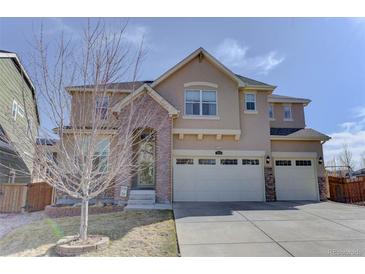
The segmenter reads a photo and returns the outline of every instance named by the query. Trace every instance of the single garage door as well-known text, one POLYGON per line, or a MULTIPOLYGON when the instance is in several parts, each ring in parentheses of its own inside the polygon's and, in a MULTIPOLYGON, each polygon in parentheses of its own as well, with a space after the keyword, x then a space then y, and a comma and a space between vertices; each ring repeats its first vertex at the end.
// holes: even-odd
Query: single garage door
POLYGON ((174 191, 174 201, 264 201, 264 183, 262 159, 258 158, 235 158, 213 157, 184 157, 174 157, 173 181, 174 191))
POLYGON ((275 180, 277 200, 318 200, 318 193, 315 162, 314 159, 275 159, 275 180))

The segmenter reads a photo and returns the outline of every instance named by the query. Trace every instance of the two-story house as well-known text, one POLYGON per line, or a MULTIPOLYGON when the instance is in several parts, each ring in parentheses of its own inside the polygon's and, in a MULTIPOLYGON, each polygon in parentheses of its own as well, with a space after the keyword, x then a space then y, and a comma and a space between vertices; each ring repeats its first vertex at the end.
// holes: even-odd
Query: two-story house
POLYGON ((30 183, 33 170, 34 143, 36 139, 37 131, 39 124, 39 118, 35 93, 35 89, 29 76, 15 53, 6 51, 0 50, 0 183, 30 183))
MULTIPOLYGON (((142 180, 123 182, 128 187, 130 196, 143 193, 138 200, 143 204, 143 197, 153 196, 158 203, 170 203, 176 201, 263 201, 286 200, 315 200, 325 199, 326 189, 324 175, 322 144, 330 138, 314 130, 306 127, 304 109, 311 100, 272 94, 276 87, 234 73, 223 65, 203 48, 199 48, 176 65, 155 80, 133 83, 139 87, 132 92, 131 83, 113 83, 109 85, 110 92, 119 92, 123 102, 114 105, 103 98, 103 106, 111 112, 118 113, 130 102, 139 96, 148 96, 160 113, 157 120, 151 121, 147 128, 156 129, 156 137, 153 142, 155 160, 149 177, 139 176, 142 180), (167 125, 158 127, 163 121, 167 125)), ((81 91, 93 92, 93 86, 68 87, 69 93, 74 97, 79 96, 81 91)), ((122 201, 120 186, 114 190, 113 199, 122 201)), ((86 105, 77 105, 78 110, 86 105)))

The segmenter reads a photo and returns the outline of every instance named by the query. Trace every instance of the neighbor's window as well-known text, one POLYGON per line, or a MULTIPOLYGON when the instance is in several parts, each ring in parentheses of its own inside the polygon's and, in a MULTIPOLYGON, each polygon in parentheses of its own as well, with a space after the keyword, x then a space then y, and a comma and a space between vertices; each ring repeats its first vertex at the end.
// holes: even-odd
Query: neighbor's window
POLYGON ((109 97, 107 96, 98 96, 96 99, 96 113, 97 117, 98 117, 103 120, 107 119, 109 103, 109 97))
POLYGON ((214 159, 199 159, 199 165, 216 165, 216 160, 214 159))
POLYGON ((292 116, 292 110, 291 105, 285 105, 283 106, 284 116, 284 120, 288 120, 289 121, 293 119, 292 116))
POLYGON ((18 104, 18 112, 19 116, 24 117, 24 110, 20 104, 18 104))
POLYGON ((185 90, 185 114, 188 115, 211 116, 215 116, 217 113, 217 96, 216 91, 212 90, 185 90))
POLYGON ((238 162, 237 159, 221 159, 220 162, 221 165, 237 165, 238 162))
POLYGON ((242 165, 259 165, 259 160, 257 159, 242 159, 242 165))
POLYGON ((14 100, 13 99, 12 110, 12 116, 13 120, 16 120, 18 112, 18 103, 14 100))
POLYGON ((33 122, 31 118, 28 118, 27 127, 27 136, 30 136, 32 132, 33 124, 33 122))
POLYGON ((274 105, 273 104, 269 104, 268 113, 270 119, 274 119, 274 105))
POLYGON ((245 110, 248 111, 256 111, 256 94, 254 93, 245 93, 245 110))
POLYGON ((194 163, 193 159, 183 159, 179 158, 181 159, 176 159, 176 164, 179 165, 193 165, 194 163))

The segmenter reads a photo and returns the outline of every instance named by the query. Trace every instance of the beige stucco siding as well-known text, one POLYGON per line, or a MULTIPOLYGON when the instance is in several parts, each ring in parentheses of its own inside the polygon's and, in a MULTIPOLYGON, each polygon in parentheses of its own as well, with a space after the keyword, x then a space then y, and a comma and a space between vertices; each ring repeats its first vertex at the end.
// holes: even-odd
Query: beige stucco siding
MULTIPOLYGON (((71 106, 72 120, 71 124, 75 126, 92 126, 92 114, 94 110, 96 103, 95 104, 96 97, 90 92, 74 92, 72 95, 72 102, 71 106)), ((128 93, 119 93, 121 92, 113 93, 109 92, 105 94, 102 92, 100 92, 100 96, 105 96, 103 95, 109 96, 109 104, 111 108, 113 106, 130 94, 128 93)), ((108 120, 104 122, 107 125, 115 125, 117 122, 114 116, 109 111, 108 116, 108 120)))
POLYGON ((276 120, 270 121, 270 125, 271 127, 282 128, 304 128, 305 126, 305 121, 304 108, 303 104, 299 104, 297 103, 291 104, 292 110, 293 121, 284 121, 284 114, 283 107, 285 104, 278 103, 274 103, 274 119, 276 120))
POLYGON ((173 149, 212 149, 261 150, 270 151, 269 130, 269 122, 267 114, 267 97, 268 93, 261 91, 257 91, 257 114, 247 114, 243 112, 244 100, 243 92, 239 92, 237 82, 204 58, 199 62, 199 58, 195 58, 179 70, 155 87, 156 91, 180 111, 180 116, 174 120, 173 128, 198 129, 224 129, 241 130, 242 133, 239 141, 235 141, 233 136, 223 136, 223 140, 216 140, 216 136, 204 136, 202 140, 198 140, 196 135, 185 135, 182 141, 178 137, 174 136, 173 149), (217 85, 217 116, 220 118, 216 120, 200 119, 184 119, 185 108, 184 103, 184 99, 185 89, 204 89, 215 90, 212 87, 199 85, 186 88, 184 84, 191 82, 207 82, 217 85))
MULTIPOLYGON (((322 145, 320 141, 281 141, 275 140, 277 141, 271 141, 271 146, 272 152, 316 152, 317 154, 317 158, 322 157, 323 159, 323 152, 322 145)), ((324 165, 318 165, 318 160, 317 162, 318 176, 323 176, 324 174, 324 165)))
POLYGON ((212 64, 204 57, 200 63, 198 58, 194 58, 194 59, 154 88, 160 95, 173 105, 180 111, 180 115, 174 122, 174 128, 193 128, 222 129, 240 129, 239 118, 238 85, 235 81, 220 70, 216 66, 212 64), (185 89, 200 89, 217 90, 217 103, 218 105, 217 114, 220 120, 188 119, 183 118, 185 112, 184 105, 184 99, 185 89), (209 82, 217 85, 219 87, 215 88, 207 86, 195 85, 197 86, 184 87, 185 84, 190 82, 209 82))

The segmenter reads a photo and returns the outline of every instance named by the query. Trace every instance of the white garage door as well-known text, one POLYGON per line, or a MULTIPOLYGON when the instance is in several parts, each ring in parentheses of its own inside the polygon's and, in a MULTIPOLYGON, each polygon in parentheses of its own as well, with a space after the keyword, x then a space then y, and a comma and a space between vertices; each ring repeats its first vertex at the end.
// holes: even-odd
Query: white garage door
POLYGON ((264 183, 262 159, 258 158, 239 158, 209 157, 185 157, 174 157, 173 181, 174 191, 174 201, 264 201, 264 183))
POLYGON ((275 180, 277 200, 318 200, 318 193, 315 162, 314 159, 275 159, 275 180))

